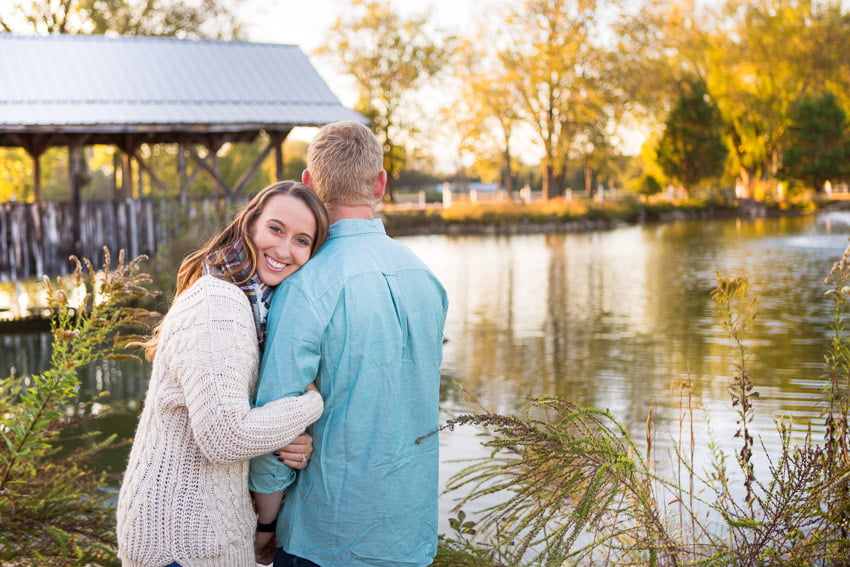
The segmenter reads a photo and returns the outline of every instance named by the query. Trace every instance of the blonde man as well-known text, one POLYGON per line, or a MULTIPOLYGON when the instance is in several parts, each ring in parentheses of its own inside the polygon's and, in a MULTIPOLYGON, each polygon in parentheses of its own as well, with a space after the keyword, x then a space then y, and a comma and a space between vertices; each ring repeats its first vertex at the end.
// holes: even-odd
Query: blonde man
POLYGON ((322 127, 309 147, 303 182, 313 188, 327 206, 331 225, 327 242, 309 263, 277 289, 270 310, 270 323, 257 395, 258 405, 301 391, 314 380, 325 399, 325 412, 312 429, 315 449, 309 466, 299 474, 278 514, 280 492, 289 486, 295 473, 270 455, 253 461, 250 482, 258 497, 258 559, 271 559, 262 553, 275 531, 278 543, 273 562, 276 567, 313 566, 425 566, 431 563, 437 548, 438 438, 430 434, 438 427, 439 383, 447 300, 444 288, 427 267, 408 248, 388 237, 381 220, 374 217, 374 205, 383 195, 387 179, 380 144, 368 128, 356 122, 339 122, 322 127))

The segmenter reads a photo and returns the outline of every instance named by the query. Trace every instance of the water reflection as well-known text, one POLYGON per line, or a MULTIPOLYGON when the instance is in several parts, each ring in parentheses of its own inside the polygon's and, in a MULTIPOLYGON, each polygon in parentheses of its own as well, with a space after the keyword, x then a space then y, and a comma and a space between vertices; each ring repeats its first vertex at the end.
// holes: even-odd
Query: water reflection
MULTIPOLYGON (((848 225, 805 218, 683 222, 594 233, 500 237, 412 237, 405 241, 427 260, 448 287, 451 304, 447 329, 446 368, 481 407, 498 412, 515 412, 527 397, 556 394, 579 404, 609 408, 640 437, 649 406, 654 404, 659 437, 671 440, 677 433, 678 401, 670 386, 690 377, 697 405, 709 412, 718 438, 733 430, 736 416, 729 406, 727 390, 734 354, 718 323, 709 293, 715 284, 715 269, 724 275, 747 275, 758 298, 759 317, 748 343, 753 377, 761 394, 756 430, 771 436, 775 415, 790 415, 802 420, 820 414, 823 363, 831 306, 823 297, 822 279, 846 246, 848 225)), ((473 407, 460 389, 446 389, 446 405, 461 408, 473 407)))
MULTIPOLYGON (((648 409, 654 407, 659 461, 670 461, 664 450, 676 442, 679 408, 676 385, 689 378, 692 382, 700 446, 707 445, 709 421, 717 443, 734 451, 735 413, 729 403, 727 390, 734 354, 718 323, 709 294, 715 283, 715 269, 724 275, 747 275, 759 299, 757 325, 748 341, 752 377, 759 392, 755 428, 769 447, 775 447, 774 416, 789 415, 801 422, 818 416, 822 408, 823 356, 829 334, 831 305, 823 296, 823 278, 847 244, 850 217, 845 212, 820 219, 802 218, 682 222, 582 234, 491 236, 422 236, 401 238, 425 260, 445 284, 450 300, 442 391, 445 416, 482 407, 500 413, 518 412, 528 398, 555 394, 578 404, 608 408, 641 440, 648 409)), ((82 394, 87 397, 108 389, 106 403, 118 410, 99 428, 129 437, 148 376, 148 364, 103 362, 84 372, 82 394)), ((46 366, 50 351, 46 335, 1 336, 0 373, 33 373, 46 366)), ((447 461, 476 454, 478 438, 468 432, 443 434, 444 477, 460 467, 447 461)), ((124 456, 116 456, 105 466, 121 471, 124 456)), ((815 421, 815 439, 821 429, 815 421)), ((442 503, 444 516, 450 503, 442 503)))

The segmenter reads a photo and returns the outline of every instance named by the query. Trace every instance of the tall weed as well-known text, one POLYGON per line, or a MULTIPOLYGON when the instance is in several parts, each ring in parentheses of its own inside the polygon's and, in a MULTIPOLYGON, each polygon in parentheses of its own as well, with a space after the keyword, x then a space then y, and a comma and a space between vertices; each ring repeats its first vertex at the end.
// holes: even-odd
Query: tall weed
POLYGON ((812 439, 811 426, 796 434, 789 420, 775 419, 780 451, 770 450, 755 438, 751 425, 757 410, 758 391, 751 375, 745 340, 756 319, 755 299, 750 298, 747 278, 718 276, 712 296, 721 325, 732 346, 733 361, 728 390, 731 404, 739 416, 736 437, 742 445, 732 458, 713 441, 709 448, 710 463, 705 470, 698 470, 694 437, 694 411, 690 379, 675 385, 679 401, 679 440, 674 444, 676 478, 663 478, 654 472, 652 414, 647 418, 645 457, 629 433, 609 411, 578 407, 558 398, 534 399, 523 417, 482 413, 461 416, 446 423, 444 430, 468 424, 485 428, 490 436, 485 443, 492 455, 466 467, 447 481, 447 492, 466 491, 456 508, 452 534, 443 534, 436 565, 517 566, 591 565, 714 566, 847 565, 850 548, 850 463, 848 459, 848 384, 850 380, 850 348, 844 324, 850 303, 850 246, 825 280, 833 303, 832 338, 826 354, 825 437, 823 444, 812 439), (498 493, 498 503, 485 508, 472 519, 468 519, 462 508, 479 502, 498 493), (760 451, 763 470, 755 470, 755 453, 760 451))

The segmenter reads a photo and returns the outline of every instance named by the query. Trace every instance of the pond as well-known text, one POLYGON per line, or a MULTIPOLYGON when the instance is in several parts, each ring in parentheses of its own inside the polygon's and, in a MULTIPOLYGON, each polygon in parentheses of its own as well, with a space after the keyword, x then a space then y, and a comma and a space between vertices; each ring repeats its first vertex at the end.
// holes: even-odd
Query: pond
MULTIPOLYGON (((609 409, 637 439, 643 439, 648 411, 653 410, 658 467, 669 466, 679 426, 677 385, 689 378, 697 411, 697 446, 705 446, 711 438, 732 454, 740 444, 733 438, 737 416, 727 392, 735 355, 718 321, 710 295, 718 272, 725 276, 748 275, 759 310, 755 326, 746 341, 751 375, 758 393, 754 428, 769 450, 778 446, 773 418, 787 415, 802 427, 811 419, 816 440, 822 435, 824 364, 832 306, 824 295, 823 279, 848 244, 850 214, 834 213, 820 216, 691 221, 628 227, 589 233, 468 236, 417 236, 400 238, 430 265, 447 288, 450 301, 441 391, 444 419, 481 409, 502 413, 519 413, 530 398, 553 394, 579 405, 609 409)), ((107 390, 110 394, 100 401, 112 411, 89 426, 127 438, 132 436, 149 372, 146 364, 103 362, 85 371, 81 395, 86 398, 107 390)), ((45 367, 49 356, 49 335, 39 334, 0 335, 0 374, 31 373, 45 367)), ((465 464, 457 460, 484 455, 476 430, 462 429, 441 434, 443 480, 465 464)), ((100 462, 117 486, 126 458, 127 447, 111 451, 100 462)), ((442 497, 440 531, 445 533, 456 495, 442 497)))

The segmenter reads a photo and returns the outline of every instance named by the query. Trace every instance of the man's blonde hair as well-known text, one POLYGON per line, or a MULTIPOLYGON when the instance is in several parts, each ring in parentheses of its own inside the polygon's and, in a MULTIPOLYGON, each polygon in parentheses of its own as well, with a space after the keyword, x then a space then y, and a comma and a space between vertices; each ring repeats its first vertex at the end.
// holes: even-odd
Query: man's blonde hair
POLYGON ((307 166, 314 190, 326 205, 341 205, 348 206, 373 205, 375 200, 375 184, 383 168, 383 152, 380 144, 372 132, 363 124, 353 121, 342 121, 323 126, 318 132, 309 146, 307 156, 307 166))

